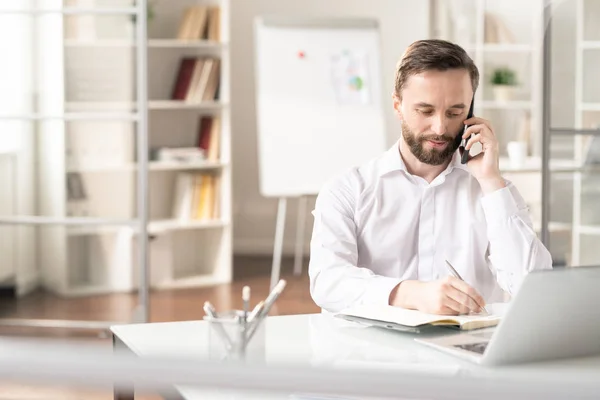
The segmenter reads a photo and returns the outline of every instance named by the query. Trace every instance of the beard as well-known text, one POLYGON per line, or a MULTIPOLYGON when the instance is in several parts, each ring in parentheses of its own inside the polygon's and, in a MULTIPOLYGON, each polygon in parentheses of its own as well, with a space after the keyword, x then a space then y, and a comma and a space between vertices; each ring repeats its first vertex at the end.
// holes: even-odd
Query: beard
POLYGON ((403 120, 402 122, 402 135, 411 152, 420 162, 431 165, 442 165, 451 159, 460 144, 455 142, 455 137, 446 134, 442 135, 431 135, 418 137, 408 126, 403 120), (428 149, 424 147, 425 142, 429 140, 448 143, 445 148, 439 150, 434 148, 428 149))

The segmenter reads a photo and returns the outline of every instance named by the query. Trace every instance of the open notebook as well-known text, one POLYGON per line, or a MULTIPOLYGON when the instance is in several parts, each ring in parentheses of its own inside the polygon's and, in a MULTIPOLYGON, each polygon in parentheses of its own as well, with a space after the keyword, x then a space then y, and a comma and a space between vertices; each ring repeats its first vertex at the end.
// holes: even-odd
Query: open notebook
POLYGON ((455 316, 450 316, 429 314, 414 310, 410 310, 391 306, 367 306, 363 305, 344 310, 335 316, 346 319, 369 324, 380 325, 385 327, 394 328, 393 326, 388 326, 385 324, 393 324, 409 328, 416 330, 423 327, 430 326, 446 326, 455 327, 462 330, 470 330, 496 326, 500 320, 500 315, 491 315, 475 314, 455 316))

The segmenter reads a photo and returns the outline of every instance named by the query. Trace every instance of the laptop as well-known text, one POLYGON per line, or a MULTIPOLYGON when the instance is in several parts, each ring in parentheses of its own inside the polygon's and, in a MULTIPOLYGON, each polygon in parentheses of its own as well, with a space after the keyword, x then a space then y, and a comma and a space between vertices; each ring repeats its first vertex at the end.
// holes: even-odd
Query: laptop
POLYGON ((466 359, 481 365, 499 365, 523 363, 600 354, 600 284, 600 267, 573 267, 531 272, 525 277, 521 287, 512 300, 499 324, 495 328, 430 338, 415 338, 416 342, 466 359))

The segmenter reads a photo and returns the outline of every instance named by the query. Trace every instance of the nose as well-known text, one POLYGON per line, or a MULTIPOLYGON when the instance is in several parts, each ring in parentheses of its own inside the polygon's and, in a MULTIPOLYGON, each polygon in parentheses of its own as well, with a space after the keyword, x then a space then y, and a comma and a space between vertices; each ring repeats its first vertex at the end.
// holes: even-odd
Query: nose
POLYGON ((432 122, 431 130, 437 135, 443 135, 447 133, 447 129, 448 119, 445 115, 441 114, 442 115, 437 115, 432 122))

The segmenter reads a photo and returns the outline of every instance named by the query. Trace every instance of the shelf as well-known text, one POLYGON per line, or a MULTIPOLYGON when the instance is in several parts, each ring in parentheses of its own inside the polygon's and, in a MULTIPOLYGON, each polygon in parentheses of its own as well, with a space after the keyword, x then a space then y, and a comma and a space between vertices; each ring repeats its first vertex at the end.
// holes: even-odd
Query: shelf
POLYGON ((487 44, 483 44, 482 49, 487 52, 532 52, 532 47, 528 44, 506 43, 491 43, 487 44))
MULTIPOLYGON (((176 110, 180 109, 205 110, 219 110, 228 105, 220 101, 190 102, 175 100, 148 100, 148 108, 151 110, 176 110)), ((135 116, 134 112, 137 107, 136 102, 67 102, 65 109, 72 112, 79 111, 84 111, 89 113, 93 111, 110 111, 131 112, 130 115, 135 116)))
POLYGON ((588 103, 590 102, 587 103, 583 102, 585 103, 581 103, 581 110, 584 111, 600 111, 600 102, 588 103))
POLYGON ((576 229, 578 230, 580 234, 596 235, 600 235, 600 225, 581 225, 576 229))
MULTIPOLYGON (((505 173, 541 173, 541 158, 537 157, 528 157, 525 162, 524 165, 517 167, 512 166, 508 157, 500 157, 499 164, 501 171, 505 173)), ((550 165, 550 171, 555 172, 572 172, 595 171, 600 171, 600 165, 582 165, 571 160, 551 160, 550 165)))
POLYGON ((52 120, 69 121, 107 121, 136 121, 140 118, 137 113, 123 112, 65 112, 67 113, 55 114, 20 114, 0 115, 0 120, 40 121, 48 121, 52 120))
POLYGON ((211 286, 216 284, 225 283, 228 281, 224 279, 216 279, 213 275, 207 274, 205 275, 201 275, 178 279, 176 280, 158 283, 154 285, 154 288, 163 290, 172 289, 194 288, 196 287, 211 286))
POLYGON ((600 41, 583 41, 581 44, 581 48, 585 50, 593 49, 600 50, 600 41))
POLYGON ((135 42, 131 40, 125 39, 96 39, 92 40, 90 39, 86 40, 78 39, 65 39, 63 43, 65 47, 70 48, 99 48, 122 47, 131 47, 135 46, 135 42))
POLYGON ((160 220, 151 222, 148 229, 151 234, 159 234, 177 230, 208 229, 221 228, 228 225, 227 221, 217 220, 185 220, 169 219, 167 220, 160 220))
MULTIPOLYGON (((196 163, 181 163, 171 162, 153 161, 149 163, 149 171, 175 171, 198 170, 211 170, 223 168, 228 164, 225 163, 212 161, 208 161, 196 163)), ((102 173, 125 172, 136 172, 138 167, 137 163, 130 163, 132 164, 108 166, 88 167, 74 167, 68 168, 67 172, 90 173, 102 173)))
MULTIPOLYGON (((228 223, 227 221, 219 220, 190 220, 167 219, 163 220, 157 220, 149 222, 148 227, 148 234, 161 234, 173 231, 184 230, 211 229, 226 227, 228 223)), ((69 228, 68 231, 70 236, 92 235, 103 234, 115 234, 128 231, 134 234, 138 227, 133 227, 129 228, 125 227, 105 226, 98 227, 96 228, 87 226, 85 227, 77 227, 69 228)))
POLYGON ((114 229, 119 227, 134 226, 138 222, 135 220, 121 220, 101 218, 85 217, 64 217, 64 218, 48 216, 41 216, 21 215, 19 216, 0 216, 0 223, 4 224, 25 225, 68 226, 110 226, 114 229))
POLYGON ((228 44, 223 42, 218 42, 206 40, 190 40, 168 39, 148 39, 148 46, 152 48, 178 48, 201 49, 213 49, 218 50, 227 47, 228 44))
POLYGON ((210 170, 223 168, 227 165, 224 163, 212 161, 206 161, 199 163, 192 163, 184 164, 186 163, 163 162, 151 162, 149 169, 152 171, 170 171, 193 170, 210 170))
MULTIPOLYGON (((550 232, 569 232, 573 230, 573 224, 569 223, 557 222, 549 222, 548 227, 550 232)), ((594 235, 600 235, 600 225, 580 225, 576 228, 579 234, 594 235)), ((538 222, 533 225, 536 227, 536 231, 540 231, 541 222, 538 222)))
MULTIPOLYGON (((572 229, 572 224, 568 223, 558 222, 549 222, 548 225, 548 230, 551 232, 570 232, 572 229)), ((534 227, 536 232, 541 232, 541 221, 535 221, 533 224, 534 227)))
POLYGON ((187 109, 200 110, 219 110, 226 106, 226 104, 218 101, 212 101, 197 103, 183 101, 171 100, 151 100, 148 105, 149 109, 154 110, 176 110, 180 109, 183 110, 187 109))
POLYGON ((479 105, 475 102, 475 106, 485 109, 505 109, 524 110, 531 109, 532 105, 531 101, 524 101, 518 100, 506 101, 484 100, 479 105))
POLYGON ((71 112, 78 112, 109 111, 116 112, 114 111, 125 112, 134 112, 136 108, 136 102, 119 102, 115 101, 91 102, 79 101, 77 102, 65 102, 65 110, 71 112))
MULTIPOLYGON (((228 46, 227 43, 204 40, 189 40, 167 39, 149 39, 147 43, 148 48, 163 49, 177 49, 175 48, 192 49, 220 50, 228 46)), ((136 47, 136 42, 132 39, 98 39, 92 40, 70 39, 65 39, 64 43, 65 47, 74 48, 99 48, 122 47, 136 47)))
POLYGON ((528 44, 510 43, 485 43, 481 44, 473 44, 465 46, 465 50, 470 51, 476 51, 480 50, 486 52, 522 52, 526 53, 532 51, 532 46, 528 44))
POLYGON ((44 14, 55 14, 76 15, 80 14, 93 15, 137 15, 138 11, 137 7, 121 7, 117 8, 99 7, 94 8, 84 7, 64 7, 62 8, 26 8, 0 9, 0 14, 25 14, 29 15, 44 14))
POLYGON ((549 222, 548 224, 548 228, 550 232, 567 232, 572 230, 572 225, 571 223, 557 222, 549 222))

